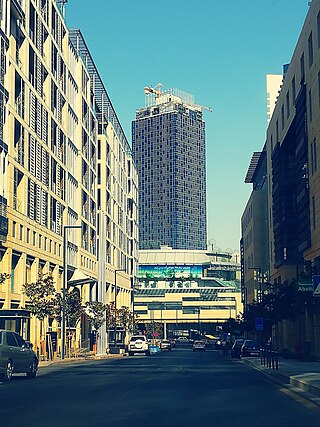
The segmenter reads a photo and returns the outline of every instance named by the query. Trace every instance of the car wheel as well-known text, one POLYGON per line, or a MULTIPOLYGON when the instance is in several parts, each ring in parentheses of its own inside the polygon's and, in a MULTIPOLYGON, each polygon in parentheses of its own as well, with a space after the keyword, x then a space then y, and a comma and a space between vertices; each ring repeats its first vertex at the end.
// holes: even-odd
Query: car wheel
POLYGON ((30 378, 35 378, 37 374, 38 367, 37 362, 38 361, 34 360, 31 366, 30 371, 26 373, 27 377, 30 378))
POLYGON ((150 356, 150 350, 148 350, 147 352, 146 350, 146 354, 145 352, 146 356, 150 356))
POLYGON ((9 381, 12 379, 13 369, 13 363, 10 359, 7 363, 6 369, 4 375, 4 381, 8 382, 9 381))
POLYGON ((133 352, 129 351, 128 355, 129 353, 129 356, 133 356, 135 354, 133 352))

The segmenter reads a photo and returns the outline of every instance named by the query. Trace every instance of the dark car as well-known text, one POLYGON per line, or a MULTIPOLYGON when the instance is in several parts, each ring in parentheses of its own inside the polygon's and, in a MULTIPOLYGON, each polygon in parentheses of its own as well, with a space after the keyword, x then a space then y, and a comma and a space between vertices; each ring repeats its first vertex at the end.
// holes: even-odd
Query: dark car
POLYGON ((252 340, 245 340, 241 348, 241 352, 240 356, 243 357, 256 357, 260 356, 260 346, 256 341, 252 340))
POLYGON ((176 346, 176 342, 174 338, 168 338, 169 342, 170 341, 172 349, 173 348, 177 347, 176 346))
POLYGON ((236 339, 233 343, 232 347, 231 348, 231 357, 234 358, 239 358, 240 356, 241 350, 242 344, 243 346, 244 340, 242 339, 236 339))
POLYGON ((25 341, 20 335, 14 332, 5 330, 0 330, 0 374, 4 379, 6 381, 10 381, 12 377, 13 373, 26 373, 27 377, 33 378, 36 376, 38 368, 38 359, 30 344, 25 341))

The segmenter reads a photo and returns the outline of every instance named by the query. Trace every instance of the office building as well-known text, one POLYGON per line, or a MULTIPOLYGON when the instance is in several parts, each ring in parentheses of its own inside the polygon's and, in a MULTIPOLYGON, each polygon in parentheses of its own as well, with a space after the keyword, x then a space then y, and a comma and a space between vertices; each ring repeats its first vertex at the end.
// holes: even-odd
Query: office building
MULTIPOLYGON (((10 278, 3 283, 0 290, 0 328, 14 329, 38 347, 41 339, 38 321, 31 315, 22 284, 35 282, 41 273, 52 275, 56 291, 61 292, 65 274, 69 285, 77 289, 83 303, 98 300, 109 303, 115 299, 115 271, 119 270, 117 287, 118 304, 132 307, 131 294, 135 275, 137 255, 137 176, 129 146, 101 78, 80 30, 68 31, 61 9, 65 3, 52 0, 30 1, 16 0, 2 3, 0 42, 0 101, 2 105, 0 119, 0 272, 10 274, 10 278), (67 239, 67 248, 63 244, 64 231, 67 239), (70 228, 77 225, 79 229, 70 228)), ((87 344, 90 327, 90 319, 84 313, 74 342, 87 344)), ((57 352, 61 342, 61 325, 57 319, 45 319, 43 333, 56 333, 57 352)))
MULTIPOLYGON (((274 344, 279 350, 285 350, 289 354, 303 357, 320 356, 319 324, 320 316, 316 291, 314 297, 312 292, 315 281, 320 273, 320 187, 319 183, 320 171, 319 165, 320 97, 320 0, 313 0, 309 5, 309 9, 289 65, 285 67, 284 77, 268 127, 263 151, 266 151, 266 168, 267 198, 269 281, 283 291, 288 285, 294 296, 281 318, 274 323, 272 332, 274 344), (295 312, 289 311, 294 306, 295 312)), ((265 245, 265 240, 261 240, 259 245, 265 245)), ((256 221, 260 210, 256 209, 256 221)))
POLYGON ((169 247, 162 247, 158 250, 140 250, 139 255, 139 265, 137 285, 134 296, 134 308, 140 324, 147 324, 151 322, 161 323, 164 331, 164 336, 177 336, 184 335, 192 338, 206 333, 214 335, 222 329, 221 325, 229 318, 236 318, 242 311, 240 284, 240 265, 239 260, 226 253, 211 253, 204 251, 198 251, 176 250, 169 247))
POLYGON ((135 119, 132 124, 132 139, 133 153, 139 175, 139 245, 141 249, 159 249, 161 245, 166 245, 175 249, 196 250, 205 250, 207 245, 206 204, 206 167, 205 144, 205 125, 202 113, 203 107, 196 105, 192 96, 183 92, 171 89, 161 92, 161 84, 157 89, 146 87, 147 107, 137 110, 135 119))

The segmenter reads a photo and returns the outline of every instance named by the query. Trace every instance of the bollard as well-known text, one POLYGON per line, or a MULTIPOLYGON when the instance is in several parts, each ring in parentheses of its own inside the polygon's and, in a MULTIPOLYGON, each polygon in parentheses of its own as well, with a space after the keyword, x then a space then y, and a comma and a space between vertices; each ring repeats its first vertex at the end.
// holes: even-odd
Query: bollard
POLYGON ((276 350, 275 354, 276 352, 276 370, 278 370, 279 362, 278 357, 278 353, 276 350))
POLYGON ((272 369, 276 368, 275 367, 275 362, 274 351, 272 351, 272 369))

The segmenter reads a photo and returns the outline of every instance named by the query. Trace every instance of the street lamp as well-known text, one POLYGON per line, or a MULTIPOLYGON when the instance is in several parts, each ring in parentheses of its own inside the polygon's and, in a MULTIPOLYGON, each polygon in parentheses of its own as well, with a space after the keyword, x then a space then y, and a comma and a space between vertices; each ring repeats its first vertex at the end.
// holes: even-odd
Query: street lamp
POLYGON ((114 291, 115 293, 114 298, 115 316, 114 331, 114 335, 115 349, 117 346, 117 337, 116 339, 117 331, 117 321, 116 317, 117 303, 117 272, 124 272, 127 270, 125 269, 116 269, 114 272, 114 291))
POLYGON ((67 279, 67 229, 77 229, 82 228, 82 226, 76 225, 64 225, 63 228, 63 276, 62 299, 62 307, 61 330, 61 359, 63 360, 65 357, 65 351, 66 331, 66 301, 67 279))

